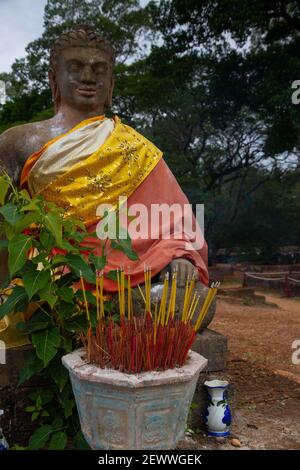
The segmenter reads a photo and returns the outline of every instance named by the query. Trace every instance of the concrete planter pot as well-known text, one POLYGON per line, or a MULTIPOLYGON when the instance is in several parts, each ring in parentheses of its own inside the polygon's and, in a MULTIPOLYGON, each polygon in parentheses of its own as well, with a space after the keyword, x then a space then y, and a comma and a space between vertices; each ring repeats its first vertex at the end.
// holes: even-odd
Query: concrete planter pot
POLYGON ((85 350, 81 349, 62 357, 63 364, 69 371, 80 419, 82 431, 87 441, 92 449, 108 449, 117 450, 136 449, 140 450, 173 449, 184 435, 185 428, 189 410, 200 371, 205 368, 207 361, 203 356, 191 351, 185 366, 161 372, 146 372, 138 374, 126 374, 110 369, 103 369, 88 363, 84 360, 85 350))

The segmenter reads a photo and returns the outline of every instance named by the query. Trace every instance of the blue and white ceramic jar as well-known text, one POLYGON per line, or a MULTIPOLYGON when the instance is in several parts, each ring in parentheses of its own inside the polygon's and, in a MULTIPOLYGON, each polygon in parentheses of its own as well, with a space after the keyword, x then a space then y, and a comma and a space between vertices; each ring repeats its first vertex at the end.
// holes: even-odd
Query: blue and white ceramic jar
POLYGON ((208 393, 208 405, 206 409, 205 416, 205 422, 207 426, 207 433, 209 436, 222 437, 230 435, 231 414, 227 399, 227 388, 229 384, 227 381, 215 380, 203 382, 206 388, 208 393))
MULTIPOLYGON (((0 451, 7 450, 9 449, 9 447, 5 438, 0 424, 0 451)), ((2 410, 0 410, 0 417, 2 417, 4 413, 4 411, 2 410)))

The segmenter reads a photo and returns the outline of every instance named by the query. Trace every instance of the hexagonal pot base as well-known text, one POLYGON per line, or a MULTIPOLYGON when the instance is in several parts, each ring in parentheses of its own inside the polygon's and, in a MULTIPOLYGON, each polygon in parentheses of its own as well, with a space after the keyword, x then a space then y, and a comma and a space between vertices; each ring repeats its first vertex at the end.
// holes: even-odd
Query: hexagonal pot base
POLYGON ((82 431, 91 448, 96 449, 111 449, 115 450, 136 449, 140 450, 171 449, 175 448, 179 440, 183 437, 189 410, 200 371, 207 365, 207 360, 197 353, 191 351, 186 364, 182 367, 159 372, 146 372, 138 374, 126 374, 110 369, 102 369, 84 360, 85 350, 81 349, 62 357, 63 364, 69 371, 80 419, 82 431))

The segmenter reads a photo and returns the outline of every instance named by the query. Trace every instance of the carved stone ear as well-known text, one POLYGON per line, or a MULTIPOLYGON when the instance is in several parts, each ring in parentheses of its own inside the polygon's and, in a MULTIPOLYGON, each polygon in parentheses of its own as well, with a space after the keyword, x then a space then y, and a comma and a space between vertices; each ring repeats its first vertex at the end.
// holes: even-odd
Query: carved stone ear
POLYGON ((48 76, 50 84, 50 86, 52 94, 52 100, 55 104, 55 112, 57 112, 60 104, 60 94, 59 89, 57 83, 56 76, 54 71, 51 67, 48 72, 48 76))
POLYGON ((112 106, 112 101, 114 85, 114 78, 112 78, 111 83, 111 85, 107 95, 107 99, 106 99, 104 107, 107 109, 110 109, 112 106))
POLYGON ((54 73, 52 69, 49 69, 48 73, 48 77, 52 94, 52 99, 54 102, 55 92, 55 77, 54 73))

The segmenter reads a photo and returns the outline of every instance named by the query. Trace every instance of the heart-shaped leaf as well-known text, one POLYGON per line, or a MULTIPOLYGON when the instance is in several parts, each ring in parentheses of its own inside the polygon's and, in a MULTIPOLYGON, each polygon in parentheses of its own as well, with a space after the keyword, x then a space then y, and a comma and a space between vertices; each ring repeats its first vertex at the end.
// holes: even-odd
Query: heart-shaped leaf
POLYGON ((32 239, 24 234, 17 234, 11 238, 8 248, 9 255, 8 259, 8 263, 9 269, 11 276, 18 271, 23 267, 26 261, 26 256, 27 252, 32 245, 32 239))
POLYGON ((28 299, 27 294, 24 288, 24 287, 19 286, 15 286, 13 289, 12 293, 8 296, 4 303, 0 305, 0 320, 5 316, 11 314, 15 312, 15 308, 16 306, 20 301, 28 299))
POLYGON ((49 446, 49 450, 62 450, 66 447, 67 443, 67 435, 65 432, 61 431, 60 431, 53 434, 50 440, 49 446))
POLYGON ((29 299, 30 300, 33 296, 35 294, 46 286, 50 280, 50 270, 46 270, 42 269, 44 270, 36 270, 28 271, 23 274, 23 277, 24 287, 28 295, 29 299))
POLYGON ((50 212, 45 216, 44 221, 44 223, 46 227, 51 233, 60 247, 61 243, 62 245, 62 224, 61 219, 59 213, 52 211, 54 212, 50 212))
POLYGON ((4 218, 10 225, 14 226, 22 217, 22 216, 18 211, 18 207, 12 203, 10 202, 1 207, 0 210, 0 214, 2 214, 4 218))
POLYGON ((43 361, 45 368, 51 360, 56 354, 61 341, 60 333, 58 328, 54 326, 51 326, 47 329, 32 333, 32 342, 36 349, 37 356, 43 361))
POLYGON ((81 255, 74 254, 68 253, 66 256, 67 261, 68 265, 75 273, 78 277, 79 277, 81 273, 85 280, 88 282, 95 284, 96 280, 95 279, 95 274, 91 268, 81 255))
POLYGON ((53 429, 51 425, 45 424, 36 430, 34 434, 31 437, 29 441, 29 449, 31 450, 35 450, 42 449, 46 444, 49 439, 49 438, 53 431, 53 429))

